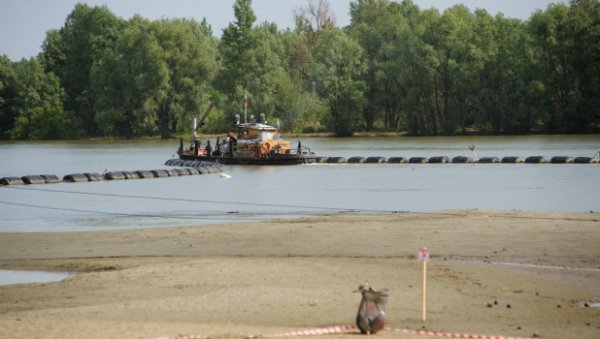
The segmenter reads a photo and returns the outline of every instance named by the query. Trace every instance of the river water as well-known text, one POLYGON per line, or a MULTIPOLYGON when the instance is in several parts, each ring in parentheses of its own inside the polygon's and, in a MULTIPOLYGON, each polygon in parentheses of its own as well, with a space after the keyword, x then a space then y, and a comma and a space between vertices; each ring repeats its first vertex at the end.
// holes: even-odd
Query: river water
MULTIPOLYGON (((452 209, 484 209, 583 212, 600 210, 600 164, 313 164, 286 167, 226 166, 224 171, 232 177, 226 180, 217 174, 168 178, 0 187, 0 232, 35 232, 76 231, 186 225, 280 218, 293 216, 354 211, 377 212, 428 212, 452 209)), ((548 156, 562 155, 593 157, 600 149, 600 135, 579 136, 463 137, 410 138, 404 137, 334 139, 330 138, 302 138, 303 144, 321 156, 404 156, 473 156, 468 145, 475 145, 476 156, 548 156)), ((174 156, 179 141, 144 140, 140 141, 109 141, 0 143, 0 177, 42 174, 54 174, 61 178, 66 174, 126 170, 148 170, 166 168, 164 162, 174 156)))
POLYGON ((30 271, 2 270, 0 270, 0 286, 4 285, 21 284, 34 283, 51 282, 60 281, 68 277, 71 273, 61 272, 30 271))

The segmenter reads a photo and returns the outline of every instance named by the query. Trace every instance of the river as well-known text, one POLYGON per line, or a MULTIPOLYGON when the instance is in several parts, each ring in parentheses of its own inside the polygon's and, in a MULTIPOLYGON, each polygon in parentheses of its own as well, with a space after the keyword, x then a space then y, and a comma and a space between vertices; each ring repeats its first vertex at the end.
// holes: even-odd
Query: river
MULTIPOLYGON (((600 164, 316 164, 285 167, 225 166, 226 173, 232 177, 225 179, 216 174, 168 178, 0 187, 0 232, 33 232, 78 231, 187 225, 281 218, 324 213, 357 212, 426 212, 454 209, 480 209, 585 212, 600 210, 600 164)), ((400 137, 339 139, 331 138, 306 138, 301 141, 319 156, 404 156, 472 156, 469 145, 475 145, 476 156, 548 156, 562 155, 593 157, 600 149, 600 135, 574 136, 466 137, 438 137, 426 138, 400 137)), ((42 174, 54 174, 60 177, 72 173, 169 168, 163 163, 174 156, 179 141, 138 140, 132 141, 0 142, 0 177, 42 174)))

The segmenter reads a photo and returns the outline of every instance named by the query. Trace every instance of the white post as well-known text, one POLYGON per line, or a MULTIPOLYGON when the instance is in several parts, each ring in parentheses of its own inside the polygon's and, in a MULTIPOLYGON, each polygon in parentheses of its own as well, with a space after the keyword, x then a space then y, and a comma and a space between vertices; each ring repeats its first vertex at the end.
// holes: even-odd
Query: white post
POLYGON ((425 322, 426 320, 426 308, 427 288, 426 284, 427 276, 426 272, 427 270, 427 262, 430 257, 429 250, 425 247, 421 247, 418 252, 418 256, 419 260, 423 262, 423 273, 422 302, 422 321, 425 322))
POLYGON ((423 287, 422 306, 422 321, 425 322, 426 320, 426 302, 427 288, 426 290, 427 285, 426 281, 427 277, 426 270, 427 272, 427 262, 425 259, 423 262, 423 287))

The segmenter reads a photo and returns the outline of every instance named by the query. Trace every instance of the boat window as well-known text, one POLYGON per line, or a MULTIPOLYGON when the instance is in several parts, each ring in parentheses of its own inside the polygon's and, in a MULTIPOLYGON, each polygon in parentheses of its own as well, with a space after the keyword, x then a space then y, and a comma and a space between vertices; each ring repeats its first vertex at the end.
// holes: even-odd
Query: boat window
POLYGON ((258 130, 254 129, 242 129, 240 133, 239 134, 239 138, 242 139, 257 139, 259 136, 258 130))
POLYGON ((261 134, 261 141, 264 141, 273 140, 274 134, 273 132, 266 131, 262 131, 261 134))

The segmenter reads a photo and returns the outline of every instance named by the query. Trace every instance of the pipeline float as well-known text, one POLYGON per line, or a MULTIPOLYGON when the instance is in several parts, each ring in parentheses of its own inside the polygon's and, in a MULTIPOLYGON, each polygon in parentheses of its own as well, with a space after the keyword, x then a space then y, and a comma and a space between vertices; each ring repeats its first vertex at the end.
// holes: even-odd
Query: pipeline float
MULTIPOLYGON (((0 178, 0 185, 8 186, 13 185, 47 184, 63 182, 73 183, 80 182, 91 182, 105 180, 127 180, 136 179, 159 178, 217 173, 223 171, 223 164, 205 161, 176 159, 168 159, 164 165, 176 167, 172 169, 141 170, 133 171, 110 171, 102 174, 85 172, 86 173, 73 173, 65 175, 62 179, 55 175, 48 174, 4 177, 0 178)), ((600 161, 594 157, 584 157, 554 156, 550 158, 542 156, 530 156, 525 158, 520 156, 490 157, 474 158, 463 156, 458 156, 451 158, 446 156, 422 157, 391 157, 387 158, 378 156, 367 157, 357 156, 348 158, 339 156, 325 157, 319 156, 314 159, 315 164, 392 164, 482 164, 596 164, 600 161)))

